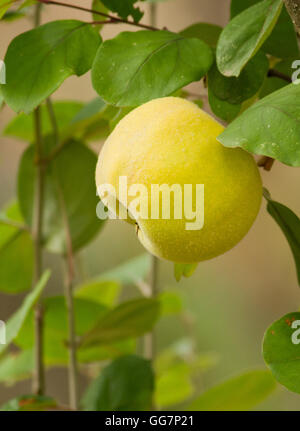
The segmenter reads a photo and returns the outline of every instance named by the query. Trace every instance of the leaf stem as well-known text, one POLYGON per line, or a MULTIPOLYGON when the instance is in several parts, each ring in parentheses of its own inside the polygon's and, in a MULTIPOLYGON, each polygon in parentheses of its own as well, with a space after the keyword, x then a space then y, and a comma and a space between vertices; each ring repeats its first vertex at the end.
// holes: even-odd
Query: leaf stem
MULTIPOLYGON (((101 22, 101 24, 112 23, 112 21, 116 23, 121 23, 138 27, 146 29, 153 31, 155 31, 159 30, 158 28, 133 21, 120 18, 95 10, 71 4, 69 4, 62 2, 51 0, 38 0, 38 2, 46 4, 61 6, 67 7, 83 11, 102 16, 102 17, 109 18, 110 21, 107 21, 101 22)), ((97 22, 93 22, 94 24, 97 22)))
POLYGON ((269 69, 268 73, 268 77, 276 77, 281 79, 287 82, 291 83, 292 81, 291 77, 274 69, 269 69))

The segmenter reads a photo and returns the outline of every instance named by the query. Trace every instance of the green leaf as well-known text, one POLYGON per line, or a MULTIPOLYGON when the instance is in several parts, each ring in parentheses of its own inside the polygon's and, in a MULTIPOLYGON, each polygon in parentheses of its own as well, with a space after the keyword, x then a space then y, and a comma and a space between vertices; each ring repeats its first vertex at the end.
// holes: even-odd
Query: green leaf
POLYGON ((75 293, 75 297, 90 300, 99 303, 108 307, 114 306, 119 295, 121 288, 120 283, 114 281, 94 280, 90 280, 81 285, 76 289, 75 293))
POLYGON ((186 277, 190 277, 194 272, 196 269, 198 265, 199 264, 181 264, 175 263, 174 266, 174 275, 176 280, 179 281, 181 280, 182 276, 186 277))
POLYGON ((263 353, 264 359, 276 380, 290 390, 294 392, 300 393, 300 385, 299 366, 300 368, 299 344, 294 344, 292 337, 298 338, 299 325, 297 324, 300 320, 300 312, 295 312, 293 313, 289 313, 273 323, 267 330, 264 336, 263 345, 263 353))
POLYGON ((253 105, 232 122, 217 139, 226 147, 241 147, 250 152, 256 154, 266 155, 291 166, 300 166, 300 125, 299 121, 300 109, 299 101, 300 91, 300 85, 291 84, 262 99, 253 105))
POLYGON ((114 309, 110 311, 108 311, 90 331, 82 337, 81 346, 86 347, 90 347, 96 344, 104 343, 108 344, 108 343, 132 337, 138 337, 146 333, 151 331, 159 316, 160 308, 159 301, 151 298, 142 298, 125 302, 114 309))
POLYGON ((239 104, 250 98, 258 92, 262 85, 268 72, 269 64, 267 57, 263 52, 259 51, 247 64, 238 77, 226 77, 219 72, 216 65, 211 68, 208 74, 208 81, 210 89, 218 99, 225 101, 231 104, 239 104))
MULTIPOLYGON (((264 43, 262 49, 267 53, 279 58, 284 58, 296 56, 299 54, 299 50, 297 40, 297 36, 293 24, 285 7, 283 7, 277 22, 270 35, 264 43)), ((262 0, 231 0, 231 19, 246 9, 261 1, 262 0)))
POLYGON ((281 11, 283 5, 282 0, 265 0, 247 9, 232 19, 222 32, 218 42, 216 54, 218 68, 223 75, 228 76, 239 76, 241 71, 247 63, 257 52, 270 34, 276 23, 281 11))
POLYGON ((0 411, 43 411, 54 410, 58 409, 57 403, 53 398, 44 396, 32 395, 24 395, 13 399, 1 406, 0 411))
POLYGON ((30 289, 32 286, 33 268, 34 264, 33 251, 33 245, 31 237, 29 233, 23 229, 6 224, 7 221, 17 222, 18 223, 23 224, 23 220, 20 214, 18 205, 14 203, 6 208, 4 212, 0 213, 0 291, 10 294, 18 293, 30 289), (17 266, 18 271, 15 270, 17 266))
POLYGON ((104 42, 98 51, 92 69, 92 79, 93 85, 98 94, 107 102, 119 106, 136 106, 152 99, 169 95, 178 89, 194 81, 200 80, 210 68, 213 59, 211 50, 205 43, 198 39, 186 39, 179 35, 164 31, 140 31, 136 32, 122 32, 116 38, 104 42))
MULTIPOLYGON (((4 136, 12 136, 30 143, 35 139, 34 130, 34 123, 33 114, 28 115, 21 113, 13 118, 6 126, 3 132, 4 136)), ((54 113, 57 121, 58 131, 61 136, 64 130, 70 123, 74 116, 80 112, 84 105, 80 102, 74 101, 55 101, 53 104, 54 113)), ((52 132, 53 128, 49 119, 49 115, 46 105, 41 105, 41 127, 43 135, 46 135, 52 132)))
POLYGON ((199 38, 212 48, 216 48, 219 37, 222 31, 222 27, 214 24, 206 23, 197 23, 188 27, 180 32, 183 37, 190 38, 199 38))
POLYGON ((256 370, 254 371, 250 371, 226 381, 208 390, 189 405, 187 410, 206 411, 238 411, 249 410, 261 402, 273 392, 276 386, 275 382, 270 373, 263 370, 256 370))
POLYGON ((172 365, 157 379, 155 393, 155 404, 161 409, 162 409, 181 403, 185 401, 193 395, 194 391, 192 383, 190 368, 187 364, 183 362, 179 362, 172 365))
POLYGON ((101 411, 133 411, 148 410, 151 406, 152 398, 154 387, 154 377, 150 361, 134 355, 129 355, 118 358, 102 370, 98 378, 93 381, 87 390, 82 400, 82 405, 84 410, 101 411))
MULTIPOLYGON (((56 296, 54 297, 49 297, 43 300, 44 314, 44 359, 48 365, 60 365, 67 364, 68 360, 68 351, 66 343, 68 339, 68 333, 67 310, 64 296, 56 296)), ((83 299, 75 298, 74 302, 75 318, 76 326, 75 330, 77 336, 81 336, 92 329, 101 316, 104 315, 107 309, 104 305, 83 299)), ((32 349, 34 345, 34 316, 32 311, 28 315, 14 343, 24 350, 32 349)))
POLYGON ((19 381, 29 378, 32 374, 34 366, 34 355, 32 350, 26 350, 21 352, 15 353, 10 353, 2 358, 0 360, 0 382, 10 385, 19 381))
POLYGON ((116 267, 101 274, 101 276, 96 280, 116 280, 120 282, 125 285, 135 284, 140 281, 144 279, 148 274, 150 270, 151 263, 151 259, 148 253, 144 253, 125 262, 116 267))
POLYGON ((9 345, 18 335, 23 325, 28 314, 32 308, 39 297, 42 291, 45 287, 50 277, 50 271, 45 271, 41 278, 35 287, 33 291, 26 296, 21 306, 9 319, 6 324, 6 344, 0 344, 0 354, 4 352, 9 345))
MULTIPOLYGON (((43 223, 43 236, 46 247, 53 253, 64 253, 66 249, 66 218, 68 222, 73 250, 77 250, 93 239, 103 225, 103 221, 98 219, 96 215, 96 207, 99 200, 96 195, 96 188, 94 178, 97 158, 93 151, 80 142, 70 140, 45 168, 45 189, 43 223)), ((32 224, 34 196, 34 188, 36 173, 34 147, 30 146, 23 155, 20 164, 18 179, 18 193, 21 211, 28 225, 32 224)), ((54 147, 54 141, 51 137, 44 141, 45 155, 50 155, 54 147)))
POLYGON ((267 209, 269 213, 277 223, 281 229, 285 236, 290 246, 291 250, 293 254, 296 267, 299 286, 300 284, 300 220, 298 216, 291 210, 287 207, 282 204, 272 200, 265 194, 268 200, 267 209))
POLYGON ((73 20, 62 20, 50 22, 37 28, 21 34, 12 41, 8 48, 5 58, 7 81, 6 85, 2 85, 2 91, 5 102, 16 112, 22 111, 29 113, 56 90, 65 79, 73 74, 80 76, 87 72, 91 67, 98 47, 101 41, 99 34, 88 24, 73 20))
POLYGON ((101 0, 104 5, 110 10, 113 12, 117 13, 121 18, 126 19, 131 15, 135 22, 139 22, 141 18, 142 18, 144 14, 138 7, 133 7, 135 6, 133 5, 139 1, 144 1, 142 0, 121 0, 123 1, 117 0, 101 0))
POLYGON ((237 117, 241 110, 241 104, 231 104, 225 101, 218 99, 213 92, 212 92, 208 82, 208 99, 210 107, 212 111, 216 116, 229 123, 237 117))

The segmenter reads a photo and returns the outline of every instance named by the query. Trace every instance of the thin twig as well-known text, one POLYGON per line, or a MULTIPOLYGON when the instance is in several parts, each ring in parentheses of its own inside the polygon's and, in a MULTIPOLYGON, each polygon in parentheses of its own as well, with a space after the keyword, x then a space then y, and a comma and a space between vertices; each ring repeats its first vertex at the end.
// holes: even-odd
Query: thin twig
MULTIPOLYGON (((34 262, 35 260, 33 283, 35 285, 41 277, 43 268, 42 228, 44 201, 44 166, 39 163, 36 166, 36 180, 35 185, 34 208, 32 231, 34 247, 34 262)), ((35 368, 33 378, 33 390, 36 394, 41 395, 44 393, 45 379, 45 368, 43 360, 43 308, 41 303, 39 300, 35 306, 34 315, 35 337, 35 343, 34 347, 35 353, 35 368)), ((40 107, 37 107, 34 112, 35 142, 35 159, 38 161, 42 159, 43 155, 43 142, 41 126, 41 114, 40 107)), ((34 26, 36 27, 40 25, 41 17, 41 4, 37 4, 35 9, 34 22, 34 26)))
MULTIPOLYGON (((72 242, 67 212, 65 207, 65 203, 59 182, 57 182, 57 190, 60 203, 65 231, 66 247, 65 266, 66 270, 65 279, 65 294, 68 322, 68 329, 69 333, 68 338, 69 360, 69 366, 68 370, 69 376, 69 397, 71 409, 76 410, 78 409, 78 383, 77 385, 78 375, 76 343, 75 319, 74 306, 73 291, 74 275, 74 262, 72 242)), ((49 97, 46 102, 49 116, 53 131, 56 143, 56 147, 59 147, 59 131, 51 99, 49 97)))
POLYGON ((77 353, 76 328, 75 327, 75 316, 73 292, 74 278, 74 260, 72 242, 68 218, 63 197, 60 190, 60 198, 66 238, 66 249, 65 266, 66 270, 65 279, 65 293, 68 321, 68 332, 69 366, 68 370, 69 376, 69 391, 70 407, 75 410, 78 410, 78 376, 77 353))
MULTIPOLYGON (((41 3, 59 6, 62 6, 71 8, 83 11, 102 16, 111 20, 117 23, 121 23, 130 25, 146 29, 153 31, 155 31, 159 30, 158 28, 133 21, 120 18, 95 10, 71 4, 67 4, 67 3, 49 0, 37 0, 41 3)), ((103 22, 104 24, 107 22, 103 22)))

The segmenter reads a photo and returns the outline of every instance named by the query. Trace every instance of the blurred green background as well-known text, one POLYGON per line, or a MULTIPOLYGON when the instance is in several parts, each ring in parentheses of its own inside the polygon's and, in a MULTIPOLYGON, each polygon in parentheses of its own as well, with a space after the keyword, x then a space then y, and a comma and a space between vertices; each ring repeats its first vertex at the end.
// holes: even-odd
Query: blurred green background
MULTIPOLYGON (((261 351, 261 345, 264 332, 271 323, 286 313, 297 310, 300 303, 300 296, 293 259, 286 241, 275 222, 267 215, 264 202, 259 215, 248 236, 236 247, 225 255, 199 265, 194 275, 177 283, 173 275, 173 265, 167 262, 159 262, 159 286, 161 290, 171 289, 179 292, 185 312, 183 316, 167 315, 160 320, 156 328, 157 351, 162 352, 178 340, 182 340, 181 349, 191 350, 188 340, 193 340, 196 352, 209 356, 211 365, 195 382, 195 388, 197 393, 231 376, 255 367, 264 367, 261 351)), ((80 271, 87 277, 94 276, 144 252, 136 237, 134 228, 120 221, 109 221, 96 240, 81 253, 80 271)), ((158 24, 176 32, 193 23, 204 21, 224 25, 229 19, 229 0, 173 0, 158 4, 158 24)), ((300 169, 287 167, 276 162, 270 173, 262 172, 264 185, 269 189, 274 199, 285 204, 300 215, 300 200, 299 193, 300 169)), ((25 145, 13 139, 0 137, 0 207, 11 200, 16 194, 16 176, 19 160, 25 145)), ((77 99, 81 101, 89 101, 96 95, 91 86, 89 74, 79 79, 74 77, 68 79, 55 94, 55 100, 77 99)), ((258 409, 287 410, 299 410, 300 397, 281 387, 258 409)), ((67 404, 67 377, 65 369, 57 368, 47 372, 47 393, 67 404)), ((0 58, 4 58, 7 47, 12 38, 33 25, 27 19, 12 23, 0 23, 0 58)), ((0 294, 0 319, 5 321, 21 303, 23 295, 11 296, 0 294)), ((82 13, 61 8, 49 7, 43 13, 43 22, 68 18, 85 19, 82 13)), ((53 269, 54 274, 45 295, 61 293, 61 270, 58 258, 47 255, 47 260, 53 269)), ((25 381, 9 387, 0 384, 0 403, 21 393, 30 392, 30 381, 25 381)), ((13 113, 7 106, 0 114, 0 130, 13 117, 13 113)), ((102 32, 104 38, 110 38, 120 30, 108 25, 102 32)), ((138 295, 137 288, 131 287, 122 294, 126 297, 138 295)), ((192 84, 190 90, 197 93, 202 91, 198 84, 192 84)), ((102 143, 95 143, 95 148, 98 152, 102 143)), ((82 389, 87 381, 82 376, 81 385, 82 389)), ((147 9, 144 22, 148 20, 149 14, 147 9)))

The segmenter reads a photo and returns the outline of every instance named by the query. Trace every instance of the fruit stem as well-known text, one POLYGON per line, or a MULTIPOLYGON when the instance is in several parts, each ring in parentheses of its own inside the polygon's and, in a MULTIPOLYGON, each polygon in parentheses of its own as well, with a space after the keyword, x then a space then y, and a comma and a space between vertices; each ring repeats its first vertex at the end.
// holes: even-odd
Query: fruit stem
MULTIPOLYGON (((33 216, 32 232, 34 247, 34 266, 33 287, 38 281, 42 275, 43 263, 42 234, 42 226, 44 203, 44 166, 39 162, 42 160, 43 146, 43 142, 41 126, 41 118, 40 107, 38 106, 34 112, 35 142, 35 152, 37 175, 36 174, 33 216)), ((40 301, 38 301, 35 307, 34 314, 34 323, 35 343, 34 347, 35 367, 33 375, 33 380, 32 384, 34 393, 41 396, 44 392, 45 380, 45 369, 43 361, 43 309, 40 301)), ((40 25, 41 17, 41 4, 37 4, 35 8, 34 25, 36 27, 40 25)))

